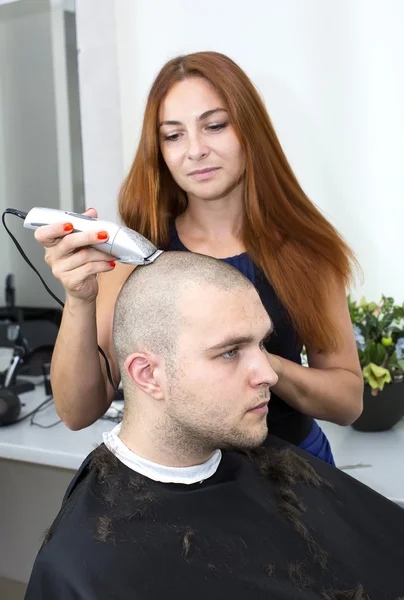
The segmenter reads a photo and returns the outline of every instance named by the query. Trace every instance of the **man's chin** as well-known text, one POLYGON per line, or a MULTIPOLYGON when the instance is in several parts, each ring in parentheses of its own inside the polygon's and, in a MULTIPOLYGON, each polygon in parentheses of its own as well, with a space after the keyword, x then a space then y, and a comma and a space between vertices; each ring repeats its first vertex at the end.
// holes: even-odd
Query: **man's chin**
POLYGON ((219 445, 220 448, 224 450, 252 450, 262 445, 265 441, 268 436, 268 429, 266 428, 261 434, 251 435, 244 433, 240 433, 231 437, 228 441, 219 445))

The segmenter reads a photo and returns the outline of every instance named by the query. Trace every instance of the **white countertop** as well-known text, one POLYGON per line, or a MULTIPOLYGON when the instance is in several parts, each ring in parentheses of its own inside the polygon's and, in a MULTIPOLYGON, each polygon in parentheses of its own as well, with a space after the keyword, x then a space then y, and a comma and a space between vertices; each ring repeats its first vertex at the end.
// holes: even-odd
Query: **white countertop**
MULTIPOLYGON (((331 444, 337 466, 349 474, 380 493, 390 498, 404 503, 404 419, 390 431, 378 433, 360 433, 349 427, 343 427, 325 422, 319 422, 331 444)), ((62 422, 50 429, 44 429, 31 425, 29 418, 20 423, 0 428, 0 458, 56 467, 66 469, 76 470, 84 459, 102 440, 102 432, 111 430, 114 425, 112 421, 100 420, 88 428, 78 431, 71 431, 62 422)), ((36 407, 44 400, 43 387, 39 387, 34 391, 20 396, 25 403, 22 416, 36 407)), ((37 415, 36 420, 44 425, 55 422, 58 418, 53 404, 37 415)))
POLYGON ((389 431, 372 433, 355 431, 352 427, 343 427, 327 422, 318 422, 329 439, 337 466, 353 477, 387 497, 399 503, 404 506, 404 419, 389 431))
MULTIPOLYGON (((8 459, 68 469, 76 470, 85 458, 102 440, 102 432, 111 430, 114 425, 112 421, 100 420, 91 426, 79 431, 71 431, 62 423, 48 429, 44 429, 30 424, 30 417, 22 422, 0 428, 0 458, 8 459)), ((25 404, 21 413, 21 417, 34 409, 45 399, 43 387, 41 386, 32 391, 22 394, 20 398, 25 404)), ((44 426, 59 420, 53 402, 49 407, 37 414, 35 420, 44 426)))

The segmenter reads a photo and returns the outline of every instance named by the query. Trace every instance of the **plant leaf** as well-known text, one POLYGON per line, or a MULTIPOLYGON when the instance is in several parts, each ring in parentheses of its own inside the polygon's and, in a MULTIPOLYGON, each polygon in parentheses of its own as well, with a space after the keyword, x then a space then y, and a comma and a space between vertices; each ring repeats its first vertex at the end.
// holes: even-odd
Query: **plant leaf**
POLYGON ((377 365, 381 365, 386 355, 386 348, 381 344, 372 343, 369 347, 369 352, 368 356, 369 358, 369 362, 377 365))

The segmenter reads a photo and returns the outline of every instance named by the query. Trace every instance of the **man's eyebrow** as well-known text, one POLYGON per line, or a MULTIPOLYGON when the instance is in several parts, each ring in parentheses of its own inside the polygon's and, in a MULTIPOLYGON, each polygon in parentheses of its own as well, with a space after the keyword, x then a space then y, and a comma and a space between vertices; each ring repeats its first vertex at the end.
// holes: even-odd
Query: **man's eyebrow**
MULTIPOLYGON (((249 344, 254 342, 256 338, 252 335, 246 336, 235 335, 231 335, 226 338, 217 344, 208 347, 206 351, 213 351, 218 350, 232 346, 236 346, 244 344, 249 344)), ((264 341, 270 336, 273 331, 273 327, 272 323, 263 339, 264 341)))
MULTIPOLYGON (((201 114, 196 120, 201 121, 208 118, 214 114, 218 113, 219 112, 226 112, 227 114, 227 110, 223 108, 218 107, 218 108, 211 109, 201 114)), ((159 127, 161 127, 164 125, 181 125, 181 122, 176 120, 167 120, 159 123, 159 127)))

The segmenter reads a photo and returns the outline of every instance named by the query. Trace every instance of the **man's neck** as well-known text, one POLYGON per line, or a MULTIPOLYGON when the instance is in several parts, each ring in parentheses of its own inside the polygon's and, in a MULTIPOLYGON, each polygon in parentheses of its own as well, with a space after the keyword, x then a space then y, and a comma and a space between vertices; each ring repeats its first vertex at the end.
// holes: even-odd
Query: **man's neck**
POLYGON ((140 457, 160 465, 175 468, 189 467, 203 464, 211 458, 216 449, 203 447, 192 439, 185 439, 183 435, 180 435, 171 428, 160 426, 152 426, 148 423, 145 423, 141 418, 137 417, 132 420, 124 419, 119 435, 119 437, 125 445, 130 450, 140 457))

